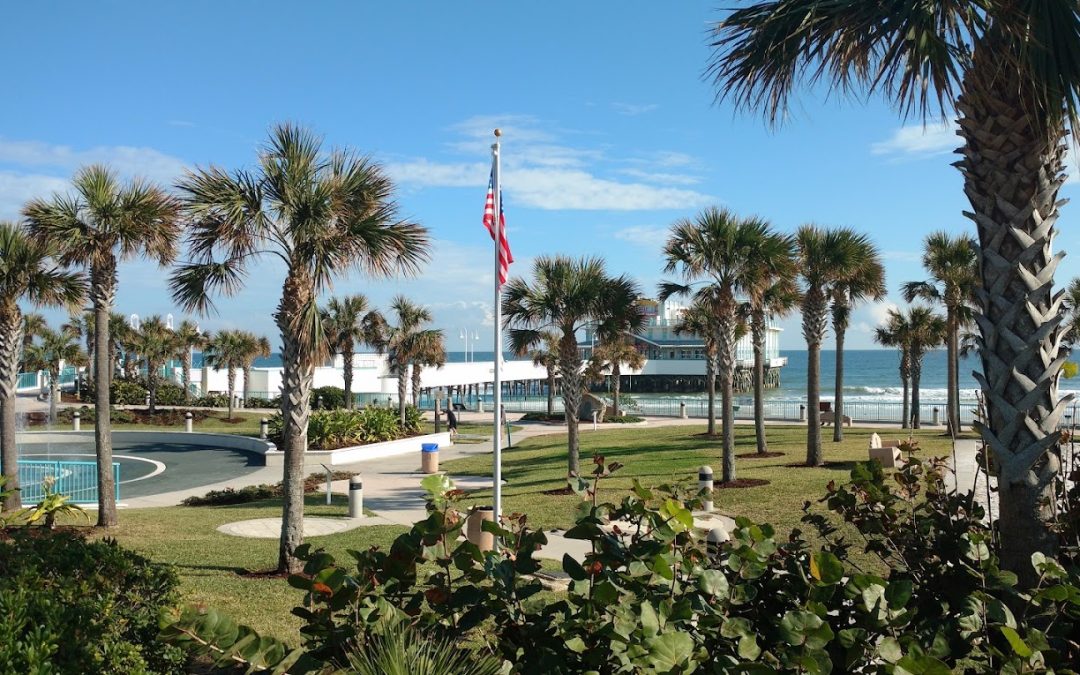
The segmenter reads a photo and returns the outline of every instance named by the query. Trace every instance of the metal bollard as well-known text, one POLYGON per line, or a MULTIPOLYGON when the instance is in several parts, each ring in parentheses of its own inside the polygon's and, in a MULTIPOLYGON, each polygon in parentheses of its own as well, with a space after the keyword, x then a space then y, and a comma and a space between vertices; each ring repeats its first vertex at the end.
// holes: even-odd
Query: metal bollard
POLYGON ((193 432, 193 414, 189 411, 185 413, 185 431, 189 433, 193 432))
POLYGON ((79 412, 74 412, 73 414, 72 425, 73 431, 80 431, 81 420, 81 416, 79 412))
POLYGON ((494 512, 492 506, 480 506, 471 512, 468 517, 466 531, 466 536, 469 541, 474 544, 483 552, 494 550, 494 535, 488 532, 484 532, 482 528, 482 522, 487 521, 494 522, 494 512))
POLYGON ((699 490, 703 490, 707 491, 707 495, 704 499, 703 504, 703 510, 706 512, 711 512, 715 509, 712 497, 712 491, 714 486, 713 477, 713 469, 708 465, 699 467, 699 490))
POLYGON ((262 418, 260 421, 260 439, 264 440, 268 438, 268 426, 269 422, 267 418, 262 418))
POLYGON ((721 527, 717 527, 710 530, 707 535, 707 550, 710 556, 714 557, 718 555, 722 544, 730 540, 729 536, 725 529, 721 527))
POLYGON ((685 402, 680 402, 680 418, 684 419, 688 418, 687 410, 685 402))
POLYGON ((935 406, 932 410, 932 425, 939 425, 939 408, 935 406))
POLYGON ((349 485, 349 510, 348 512, 349 518, 361 518, 364 516, 363 509, 363 496, 362 479, 360 475, 355 475, 350 478, 349 485))

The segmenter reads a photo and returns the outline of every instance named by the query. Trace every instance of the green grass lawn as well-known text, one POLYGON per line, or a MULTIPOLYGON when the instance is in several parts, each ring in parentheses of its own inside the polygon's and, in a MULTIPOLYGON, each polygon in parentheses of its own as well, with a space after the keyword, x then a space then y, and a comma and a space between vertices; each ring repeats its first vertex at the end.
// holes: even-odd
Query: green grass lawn
MULTIPOLYGON (((866 461, 870 435, 876 431, 885 438, 900 437, 900 431, 858 428, 844 429, 845 441, 834 444, 829 427, 822 432, 827 466, 818 469, 787 466, 805 461, 805 426, 769 426, 769 450, 785 452, 783 456, 764 459, 736 459, 737 477, 769 480, 768 486, 717 490, 714 499, 718 511, 731 516, 744 515, 758 522, 771 522, 783 536, 800 521, 804 501, 821 498, 829 481, 846 482, 854 462, 866 461)), ((601 500, 616 502, 627 493, 635 477, 647 486, 683 480, 696 487, 698 466, 710 464, 718 482, 721 474, 720 440, 704 437, 705 426, 676 426, 585 432, 581 435, 581 471, 591 470, 594 453, 626 466, 601 484, 601 500)), ((507 483, 503 491, 504 512, 524 512, 533 526, 565 528, 572 524, 577 495, 548 495, 544 492, 566 486, 566 437, 563 433, 530 438, 503 453, 503 476, 507 483)), ((491 458, 485 455, 444 462, 441 467, 451 474, 491 475, 491 458)), ((916 432, 922 457, 948 455, 952 443, 937 429, 916 432)), ((756 451, 753 426, 741 425, 736 427, 736 454, 756 451)), ((478 503, 490 502, 490 490, 470 494, 478 503)))
MULTIPOLYGON (((216 433, 227 433, 254 436, 259 435, 259 423, 267 414, 235 411, 232 420, 228 420, 226 411, 205 411, 209 414, 204 420, 193 420, 193 430, 197 432, 216 433)), ((111 428, 117 431, 139 430, 146 431, 183 431, 185 427, 182 418, 175 424, 112 423, 111 428)), ((56 425, 38 424, 28 427, 28 431, 38 431, 53 430, 66 431, 71 430, 71 423, 60 421, 56 425)), ((93 409, 82 411, 81 422, 81 430, 92 430, 94 426, 93 409)))
MULTIPOLYGON (((273 568, 277 563, 278 540, 241 538, 218 533, 215 528, 225 523, 256 518, 281 517, 281 504, 279 499, 240 505, 216 507, 173 507, 121 510, 119 527, 101 535, 115 538, 122 545, 159 562, 173 565, 180 576, 183 602, 216 607, 242 623, 296 645, 300 643, 300 620, 291 615, 291 610, 302 601, 302 592, 292 588, 282 578, 253 578, 242 576, 245 571, 265 571, 273 568)), ((350 560, 347 549, 363 550, 373 545, 388 547, 395 537, 407 530, 396 526, 373 526, 306 540, 313 545, 324 548, 346 566, 350 560)), ((324 494, 307 497, 305 512, 307 516, 343 516, 347 511, 347 498, 336 495, 332 505, 326 506, 324 494)))

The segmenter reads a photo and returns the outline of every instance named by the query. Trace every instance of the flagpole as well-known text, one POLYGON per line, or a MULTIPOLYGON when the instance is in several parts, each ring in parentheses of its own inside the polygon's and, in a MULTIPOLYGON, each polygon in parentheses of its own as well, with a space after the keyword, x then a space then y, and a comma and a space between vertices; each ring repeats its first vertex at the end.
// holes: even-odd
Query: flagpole
POLYGON ((496 235, 494 239, 495 258, 494 277, 494 360, 493 378, 494 382, 493 467, 493 507, 495 523, 501 522, 502 483, 501 474, 501 449, 502 437, 501 418, 502 406, 500 368, 502 344, 500 270, 500 249, 504 235, 502 228, 502 216, 500 170, 500 141, 501 131, 497 128, 494 132, 496 140, 492 147, 493 158, 494 228, 496 235))

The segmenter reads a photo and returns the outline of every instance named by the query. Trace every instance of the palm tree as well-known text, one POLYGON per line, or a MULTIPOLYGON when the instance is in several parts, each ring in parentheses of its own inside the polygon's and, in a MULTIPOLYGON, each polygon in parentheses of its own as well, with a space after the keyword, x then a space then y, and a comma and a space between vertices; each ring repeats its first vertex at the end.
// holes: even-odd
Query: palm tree
POLYGON ((824 464, 821 436, 820 409, 820 352, 828 322, 829 306, 829 294, 834 284, 844 279, 847 269, 854 263, 850 244, 855 240, 850 231, 843 228, 825 229, 815 225, 805 225, 800 227, 795 236, 802 284, 802 331, 808 349, 807 383, 807 466, 820 466, 824 464))
POLYGON ((716 437, 716 416, 715 405, 717 361, 718 348, 717 337, 721 329, 718 323, 718 314, 711 305, 708 298, 697 298, 693 304, 682 313, 673 331, 678 335, 695 335, 702 338, 706 364, 707 422, 707 434, 711 437, 716 437))
POLYGON ((241 342, 242 372, 244 380, 243 391, 244 406, 248 406, 247 401, 252 395, 251 385, 252 381, 251 373, 256 359, 270 357, 272 348, 268 338, 245 331, 240 331, 241 342))
MULTIPOLYGON (((927 307, 917 305, 912 307, 905 313, 891 308, 888 313, 884 330, 880 329, 877 335, 879 343, 899 345, 902 351, 901 364, 901 374, 903 378, 905 366, 911 383, 911 409, 910 414, 911 428, 920 429, 920 388, 923 357, 927 351, 938 347, 947 340, 947 321, 927 307)), ((905 403, 908 398, 905 391, 905 403)))
POLYGON ((176 329, 174 334, 176 349, 175 355, 180 358, 182 366, 182 386, 184 390, 184 403, 189 404, 191 400, 191 384, 192 353, 194 349, 201 349, 206 345, 207 336, 201 332, 198 324, 189 320, 183 320, 176 329))
POLYGON ((865 236, 844 228, 841 232, 848 240, 843 248, 848 251, 850 263, 842 277, 835 282, 831 289, 832 303, 831 308, 833 329, 836 347, 835 364, 833 442, 843 441, 843 418, 844 342, 852 310, 861 302, 868 300, 883 300, 886 294, 885 273, 878 248, 865 236))
POLYGON ((280 259, 287 269, 275 318, 281 333, 283 357, 282 414, 285 426, 280 444, 284 457, 284 507, 278 566, 281 571, 296 572, 302 567, 294 554, 303 539, 304 463, 314 367, 327 352, 316 297, 348 270, 359 270, 375 278, 415 273, 427 258, 429 239, 424 227, 398 219, 391 181, 374 161, 341 149, 324 152, 320 138, 305 130, 286 124, 273 128, 268 146, 260 153, 258 169, 229 172, 213 167, 190 172, 179 184, 190 225, 188 240, 191 260, 179 266, 170 279, 174 297, 185 309, 205 312, 212 308, 212 294, 230 295, 240 290, 247 267, 267 253, 280 259))
POLYGON ((18 486, 17 453, 15 442, 16 427, 15 400, 20 358, 25 342, 24 331, 24 318, 19 303, 24 300, 36 306, 76 306, 86 294, 86 282, 82 275, 67 272, 58 266, 53 255, 55 251, 48 246, 28 236, 23 228, 8 222, 0 222, 0 469, 7 480, 6 487, 12 490, 0 505, 4 512, 21 508, 18 486))
POLYGON ((964 0, 948 3, 837 3, 824 0, 764 0, 733 12, 717 24, 709 73, 714 78, 720 97, 730 96, 741 106, 763 108, 774 122, 786 112, 791 91, 808 79, 822 78, 835 89, 852 93, 860 87, 885 94, 900 110, 916 110, 924 121, 955 109, 962 143, 958 163, 980 244, 981 289, 978 294, 982 388, 987 402, 987 423, 977 425, 999 465, 1002 566, 1020 575, 1023 586, 1038 580, 1030 562, 1032 552, 1055 553, 1058 538, 1047 526, 1054 517, 1052 493, 1060 468, 1058 423, 1065 403, 1058 399, 1056 383, 1061 366, 1059 296, 1053 292, 1053 273, 1060 255, 1053 252, 1054 227, 1062 204, 1057 195, 1065 180, 1066 132, 1080 122, 1080 16, 1069 2, 1016 3, 964 0))
POLYGON ((757 218, 740 218, 729 210, 712 207, 705 210, 694 220, 681 220, 674 225, 664 249, 666 273, 678 272, 684 280, 682 285, 667 283, 661 293, 662 298, 675 293, 688 294, 695 283, 701 285, 697 293, 709 295, 709 304, 717 314, 717 374, 720 386, 722 415, 723 482, 735 481, 733 388, 736 364, 736 331, 739 323, 740 297, 751 292, 760 262, 756 254, 770 239, 771 232, 767 222, 757 218))
POLYGON ((520 353, 515 352, 516 356, 523 357, 527 356, 531 358, 535 366, 545 368, 547 388, 547 415, 549 419, 554 416, 555 379, 558 366, 558 345, 559 335, 553 332, 545 332, 533 348, 520 353))
POLYGON ((544 256, 534 260, 532 284, 516 277, 510 280, 503 290, 502 305, 503 323, 508 328, 512 352, 519 354, 527 353, 543 343, 546 335, 553 333, 558 335, 558 363, 568 435, 568 471, 570 476, 578 476, 580 447, 579 436, 579 415, 583 390, 582 359, 577 340, 578 333, 589 327, 606 334, 614 316, 641 297, 636 283, 626 276, 613 277, 608 274, 602 259, 593 257, 574 259, 562 255, 544 256))
POLYGON ((419 406, 419 394, 421 386, 421 377, 423 368, 428 367, 442 368, 446 363, 447 358, 443 334, 442 331, 436 331, 439 336, 435 339, 425 340, 419 344, 419 349, 411 361, 411 390, 412 404, 415 408, 419 406))
POLYGON ((43 315, 36 313, 29 313, 22 316, 22 344, 20 350, 20 357, 18 367, 19 371, 30 370, 25 358, 27 350, 34 344, 34 338, 41 336, 42 332, 49 327, 43 315))
POLYGON ((910 384, 911 380, 910 325, 907 316, 898 310, 890 309, 883 325, 875 328, 875 339, 880 345, 897 347, 900 353, 899 372, 902 383, 902 413, 901 425, 904 430, 910 428, 910 384))
MULTIPOLYGON (((628 332, 622 332, 608 337, 604 337, 597 343, 592 356, 593 361, 601 372, 610 369, 611 385, 613 404, 613 417, 621 417, 620 399, 622 366, 634 370, 642 368, 646 361, 645 357, 634 344, 628 332)), ((638 311, 638 316, 642 316, 638 311)))
POLYGON ((438 361, 438 351, 442 350, 442 362, 446 363, 442 331, 423 327, 434 319, 428 309, 415 304, 402 296, 396 296, 390 305, 396 324, 391 326, 378 311, 369 312, 364 318, 364 329, 368 342, 373 345, 379 354, 386 354, 390 375, 397 377, 399 416, 401 424, 405 425, 410 366, 414 369, 420 367, 420 362, 438 361))
POLYGON ((796 270, 794 258, 794 240, 788 238, 788 251, 786 256, 791 265, 777 266, 778 272, 763 274, 752 287, 750 294, 749 310, 754 359, 754 407, 757 454, 766 456, 768 448, 765 424, 764 384, 765 374, 764 357, 766 345, 766 332, 770 321, 782 318, 787 315, 798 305, 800 296, 794 277, 796 270))
POLYGON ((228 418, 232 420, 234 410, 236 375, 238 371, 244 368, 252 348, 251 339, 243 331, 233 330, 223 330, 215 334, 206 344, 202 355, 204 367, 218 370, 225 369, 227 373, 228 407, 228 418))
POLYGON ((1074 278, 1066 285, 1062 308, 1064 318, 1063 323, 1067 332, 1063 342, 1072 349, 1080 339, 1080 278, 1074 278))
POLYGON ((102 166, 90 166, 79 170, 73 178, 74 195, 53 195, 52 200, 34 199, 24 207, 23 214, 32 233, 56 248, 61 264, 86 267, 90 278, 90 297, 95 313, 94 383, 95 387, 95 438, 98 480, 98 526, 112 527, 118 523, 112 465, 112 445, 109 404, 111 376, 109 355, 110 334, 107 328, 117 289, 117 266, 120 261, 140 256, 153 260, 163 267, 175 258, 176 241, 180 233, 179 202, 162 189, 138 178, 123 185, 111 170, 102 166))
POLYGON ((976 241, 967 234, 952 236, 945 232, 940 231, 929 234, 924 241, 923 265, 930 276, 930 280, 905 283, 903 287, 903 294, 906 301, 911 302, 916 298, 945 305, 948 331, 947 344, 947 423, 953 438, 960 431, 959 372, 960 331, 972 323, 972 307, 975 303, 979 277, 976 241))
POLYGON ((47 372, 49 377, 49 423, 55 426, 57 419, 57 406, 61 395, 60 384, 62 365, 68 365, 77 367, 86 363, 86 356, 79 345, 77 334, 69 330, 55 331, 46 327, 39 330, 40 342, 33 343, 26 351, 25 361, 32 370, 42 370, 47 372))
POLYGON ((329 353, 343 356, 343 368, 345 403, 346 409, 352 409, 354 405, 352 394, 353 368, 354 355, 357 344, 365 342, 363 319, 368 310, 368 302, 365 296, 359 294, 340 298, 335 297, 330 299, 327 305, 322 311, 323 330, 327 338, 329 353))
POLYGON ((149 393, 149 412, 152 414, 156 412, 157 393, 162 369, 181 347, 176 335, 166 324, 158 314, 141 321, 138 327, 131 330, 128 336, 128 346, 133 354, 137 354, 140 361, 145 362, 147 369, 147 386, 149 393))

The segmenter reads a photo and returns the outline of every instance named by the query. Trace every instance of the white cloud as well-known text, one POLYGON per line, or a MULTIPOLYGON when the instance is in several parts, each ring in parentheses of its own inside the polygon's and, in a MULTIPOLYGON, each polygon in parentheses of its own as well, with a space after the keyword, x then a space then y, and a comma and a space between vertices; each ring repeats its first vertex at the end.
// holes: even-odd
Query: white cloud
POLYGON ((0 163, 31 167, 47 167, 72 172, 80 166, 97 163, 109 165, 124 176, 142 176, 158 182, 171 183, 182 173, 185 165, 182 160, 149 147, 121 146, 100 146, 84 149, 76 149, 69 146, 52 144, 30 140, 20 141, 0 138, 0 163))
POLYGON ((952 123, 937 125, 909 125, 898 128, 888 140, 876 142, 871 145, 871 154, 905 158, 921 158, 949 153, 956 149, 962 142, 956 135, 956 125, 952 123))
POLYGON ((921 262, 921 253, 917 251, 907 251, 891 250, 882 252, 882 258, 886 260, 909 262, 921 262))
POLYGON ((873 302, 856 309, 856 315, 859 320, 853 321, 851 326, 853 330, 860 333, 871 334, 888 320, 888 315, 889 311, 898 309, 898 305, 890 301, 886 300, 885 301, 873 302))
POLYGON ((654 111, 659 108, 659 104, 635 104, 620 102, 614 102, 611 107, 619 114, 627 116, 636 116, 654 111))
MULTIPOLYGON (((698 182, 693 176, 671 173, 652 173, 639 168, 610 167, 608 171, 638 179, 634 181, 624 181, 598 175, 598 171, 613 162, 599 149, 572 146, 560 141, 560 136, 574 133, 549 128, 533 116, 476 116, 450 128, 464 139, 447 144, 453 153, 485 158, 494 139, 492 132, 496 127, 502 130, 502 183, 508 202, 546 210, 646 210, 694 208, 715 200, 712 196, 692 190, 672 186, 687 186, 698 182)), ((427 158, 414 158, 388 163, 387 170, 400 184, 424 187, 473 187, 486 185, 488 175, 487 162, 438 161, 427 158)), ((650 166, 685 166, 694 160, 686 154, 663 151, 648 161, 650 166)), ((637 159, 632 163, 641 165, 645 160, 637 159)))
POLYGON ((654 252, 659 251, 664 245, 668 236, 668 228, 649 226, 631 226, 615 231, 613 234, 614 238, 634 244, 650 250, 654 252))
POLYGON ((69 184, 66 180, 50 176, 34 174, 22 174, 9 171, 0 171, 0 219, 11 220, 17 219, 23 205, 31 198, 50 195, 54 192, 66 190, 69 184))

